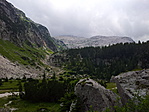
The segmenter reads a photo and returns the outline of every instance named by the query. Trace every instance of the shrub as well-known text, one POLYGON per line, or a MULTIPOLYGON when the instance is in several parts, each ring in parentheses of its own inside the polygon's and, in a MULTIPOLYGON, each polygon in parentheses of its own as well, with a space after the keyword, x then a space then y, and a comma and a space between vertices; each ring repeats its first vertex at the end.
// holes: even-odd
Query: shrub
MULTIPOLYGON (((138 96, 139 95, 136 96, 132 99, 130 101, 129 100, 127 104, 121 107, 115 106, 114 109, 115 107, 115 112, 149 112, 149 95, 148 95, 144 97, 138 96)), ((108 108, 105 112, 111 112, 108 108)))

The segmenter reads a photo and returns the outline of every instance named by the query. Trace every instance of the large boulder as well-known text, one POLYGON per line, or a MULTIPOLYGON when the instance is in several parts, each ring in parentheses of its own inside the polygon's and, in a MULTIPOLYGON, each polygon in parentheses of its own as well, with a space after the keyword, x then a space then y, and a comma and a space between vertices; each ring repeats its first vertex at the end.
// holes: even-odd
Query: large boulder
POLYGON ((142 96, 147 96, 145 95, 149 94, 149 69, 145 70, 137 71, 134 71, 123 73, 117 76, 111 78, 111 81, 116 83, 118 91, 122 99, 122 103, 125 104, 126 104, 128 100, 133 98, 133 97, 137 95, 142 96))
POLYGON ((95 81, 91 79, 82 79, 76 84, 75 89, 75 94, 79 97, 80 101, 82 104, 81 110, 84 112, 86 112, 90 110, 92 110, 100 112, 104 111, 107 108, 109 108, 113 110, 113 106, 120 105, 122 104, 120 103, 122 102, 118 101, 118 95, 117 95, 111 91, 106 89, 98 83, 95 81))

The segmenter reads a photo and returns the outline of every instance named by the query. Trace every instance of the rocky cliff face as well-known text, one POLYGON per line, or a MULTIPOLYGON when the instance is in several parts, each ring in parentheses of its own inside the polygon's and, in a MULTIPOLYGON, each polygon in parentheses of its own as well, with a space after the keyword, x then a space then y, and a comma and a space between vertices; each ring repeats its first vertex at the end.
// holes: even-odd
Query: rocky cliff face
POLYGON ((122 103, 125 104, 128 100, 132 98, 136 95, 142 96, 149 95, 149 69, 146 70, 136 71, 135 71, 124 73, 121 74, 117 76, 111 78, 111 79, 112 82, 116 82, 118 91, 122 99, 122 103))
POLYGON ((86 38, 82 37, 73 36, 65 35, 67 36, 63 36, 55 37, 55 38, 62 41, 66 44, 68 48, 78 48, 87 47, 94 46, 92 47, 105 46, 110 45, 118 43, 130 43, 134 42, 131 38, 127 37, 110 36, 94 36, 90 38, 86 38))
POLYGON ((8 40, 18 45, 22 46, 24 43, 30 45, 30 46, 41 47, 47 47, 54 51, 58 50, 58 48, 51 37, 47 28, 41 25, 34 22, 28 18, 27 18, 23 12, 16 8, 11 4, 9 3, 5 0, 0 0, 0 39, 7 40, 8 40))
POLYGON ((86 111, 92 110, 100 112, 104 111, 107 108, 111 108, 113 111, 113 106, 120 105, 122 105, 120 104, 122 103, 117 101, 118 96, 114 93, 111 91, 106 89, 102 86, 93 80, 91 79, 84 79, 80 80, 76 85, 75 90, 76 95, 80 98, 81 101, 83 106, 82 107, 82 111, 84 112, 88 112, 86 111))

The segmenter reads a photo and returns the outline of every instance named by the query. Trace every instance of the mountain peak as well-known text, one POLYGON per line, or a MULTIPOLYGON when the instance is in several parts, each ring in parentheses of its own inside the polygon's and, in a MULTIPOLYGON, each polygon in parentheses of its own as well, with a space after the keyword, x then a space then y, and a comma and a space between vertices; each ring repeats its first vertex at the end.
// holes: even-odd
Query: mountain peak
POLYGON ((92 47, 105 46, 110 45, 118 43, 130 43, 134 42, 130 37, 126 37, 114 36, 105 36, 99 35, 88 38, 74 36, 66 35, 68 36, 64 36, 54 37, 57 39, 62 41, 66 44, 68 48, 78 48, 85 47, 94 46, 92 47))
POLYGON ((20 10, 16 8, 10 3, 5 0, 1 0, 0 3, 0 28, 1 26, 0 35, 0 39, 7 40, 8 40, 16 44, 17 45, 21 46, 24 44, 26 44, 30 46, 39 47, 45 47, 49 48, 54 51, 58 50, 58 47, 57 47, 55 42, 54 41, 51 37, 49 32, 47 28, 42 25, 39 24, 32 21, 32 20, 25 16, 25 13, 20 10))

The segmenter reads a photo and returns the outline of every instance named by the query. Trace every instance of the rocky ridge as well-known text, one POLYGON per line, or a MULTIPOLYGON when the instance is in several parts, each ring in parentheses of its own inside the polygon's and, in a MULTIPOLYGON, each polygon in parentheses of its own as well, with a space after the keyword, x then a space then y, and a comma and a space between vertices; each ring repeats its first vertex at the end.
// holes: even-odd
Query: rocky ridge
POLYGON ((34 22, 30 19, 27 17, 26 17, 25 13, 16 8, 11 4, 9 3, 5 0, 0 0, 0 35, 0 39, 7 40, 8 40, 16 44, 16 45, 23 46, 24 43, 33 47, 45 47, 49 48, 54 51, 57 51, 59 48, 56 44, 54 40, 51 37, 49 32, 47 28, 42 25, 38 24, 34 22))
POLYGON ((102 36, 98 35, 100 36, 94 36, 89 38, 81 37, 73 36, 65 35, 67 36, 63 36, 53 37, 64 42, 68 48, 78 48, 87 47, 94 46, 92 47, 105 46, 110 45, 118 43, 130 43, 134 42, 130 37, 126 37, 112 36, 102 36))

